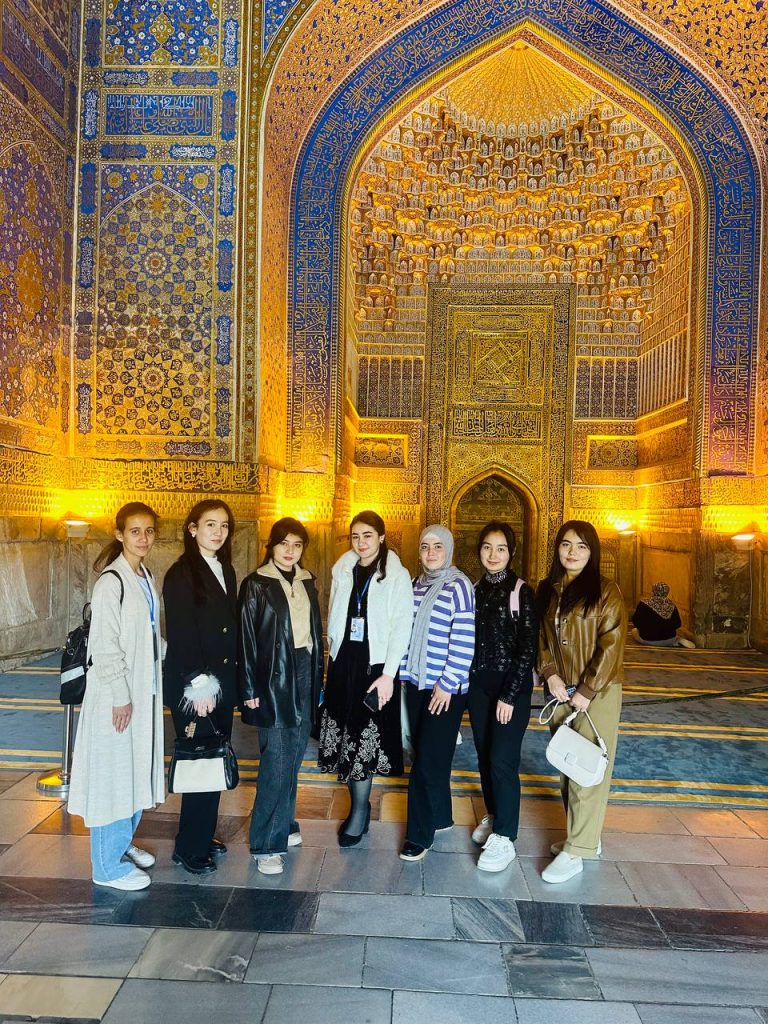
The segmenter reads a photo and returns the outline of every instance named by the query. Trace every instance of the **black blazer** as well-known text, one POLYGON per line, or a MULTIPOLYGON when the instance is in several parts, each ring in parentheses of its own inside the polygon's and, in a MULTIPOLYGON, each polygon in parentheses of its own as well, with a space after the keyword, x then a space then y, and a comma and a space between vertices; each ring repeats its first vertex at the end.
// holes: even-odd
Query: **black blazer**
POLYGON ((233 708, 237 703, 237 674, 236 667, 237 649, 236 578, 232 566, 224 566, 226 594, 209 566, 203 563, 205 603, 201 605, 195 603, 192 570, 184 555, 169 568, 164 580, 163 591, 165 609, 167 649, 163 677, 164 704, 172 709, 179 706, 185 686, 198 675, 204 673, 216 676, 222 687, 221 703, 233 708))
MULTIPOLYGON (((243 722, 265 728, 291 728, 300 725, 300 702, 295 683, 296 678, 295 651, 288 602, 280 580, 262 575, 257 571, 246 577, 241 586, 238 604, 239 614, 238 682, 243 722), (259 698, 259 707, 255 709, 244 707, 244 701, 259 698)), ((310 574, 302 581, 310 601, 310 626, 312 642, 311 665, 312 693, 311 704, 312 724, 316 723, 323 672, 323 647, 321 617, 314 577, 310 574)))

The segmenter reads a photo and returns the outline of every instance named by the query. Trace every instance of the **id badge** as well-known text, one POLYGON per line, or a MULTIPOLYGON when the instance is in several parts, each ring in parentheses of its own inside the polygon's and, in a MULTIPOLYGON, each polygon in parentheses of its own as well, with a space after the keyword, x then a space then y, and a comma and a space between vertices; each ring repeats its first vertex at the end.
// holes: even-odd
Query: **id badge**
POLYGON ((350 633, 349 637, 350 641, 363 642, 365 635, 365 619, 362 617, 352 617, 350 625, 350 633))

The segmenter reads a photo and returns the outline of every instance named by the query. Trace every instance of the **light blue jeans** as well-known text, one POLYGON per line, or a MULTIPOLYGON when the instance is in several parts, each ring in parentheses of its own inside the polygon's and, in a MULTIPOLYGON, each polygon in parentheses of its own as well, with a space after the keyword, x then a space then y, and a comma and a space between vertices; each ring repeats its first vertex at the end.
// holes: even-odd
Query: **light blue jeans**
POLYGON ((90 831, 90 847, 92 867, 92 876, 95 881, 113 881, 126 875, 135 867, 132 863, 122 859, 131 843, 142 814, 140 809, 130 818, 119 820, 104 826, 92 827, 90 831))

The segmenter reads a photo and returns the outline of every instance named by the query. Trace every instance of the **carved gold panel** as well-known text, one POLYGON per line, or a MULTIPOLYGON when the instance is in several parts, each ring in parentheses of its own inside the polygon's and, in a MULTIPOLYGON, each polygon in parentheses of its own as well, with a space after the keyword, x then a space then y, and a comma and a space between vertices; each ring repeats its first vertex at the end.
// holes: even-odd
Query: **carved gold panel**
POLYGON ((427 521, 450 522, 455 515, 457 503, 473 482, 491 476, 514 487, 529 512, 527 522, 539 522, 537 542, 530 554, 530 569, 538 571, 545 565, 547 549, 561 521, 564 508, 568 444, 569 373, 574 327, 574 288, 567 285, 479 285, 475 287, 436 286, 430 290, 427 339, 425 476, 427 521))

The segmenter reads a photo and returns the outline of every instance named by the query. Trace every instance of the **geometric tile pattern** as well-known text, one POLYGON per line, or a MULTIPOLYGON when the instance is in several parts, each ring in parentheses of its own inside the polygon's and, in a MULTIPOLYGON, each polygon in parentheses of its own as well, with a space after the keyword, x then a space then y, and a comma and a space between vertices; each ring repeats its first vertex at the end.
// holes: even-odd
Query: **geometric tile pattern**
POLYGON ((57 357, 60 318, 61 244, 60 240, 61 220, 57 191, 52 185, 41 154, 31 142, 0 149, 0 381, 0 414, 9 418, 30 420, 40 426, 53 425, 50 421, 58 406, 57 357))
POLYGON ((77 121, 77 95, 72 83, 78 72, 72 58, 78 47, 77 0, 48 0, 36 3, 20 0, 0 3, 0 311, 0 418, 3 441, 33 452, 50 453, 63 450, 68 404, 62 397, 68 382, 68 359, 61 341, 68 336, 74 185, 74 161, 77 121))
POLYGON ((187 199, 157 183, 120 204, 103 224, 99 253, 99 285, 96 364, 96 431, 102 433, 148 434, 186 437, 207 436, 209 429, 209 375, 213 263, 211 225, 187 199))
POLYGON ((107 65, 140 65, 144 64, 207 65, 217 62, 218 22, 216 0, 199 0, 193 3, 188 0, 150 0, 144 3, 133 0, 107 0, 105 61, 107 65))
POLYGON ((148 482, 160 491, 174 468, 155 460, 232 459, 235 434, 232 397, 238 346, 236 252, 240 86, 241 0, 85 0, 90 45, 82 92, 97 94, 102 115, 92 119, 92 130, 81 146, 81 240, 89 239, 90 251, 82 253, 76 299, 78 330, 74 376, 78 399, 76 452, 84 457, 146 456, 148 482))

